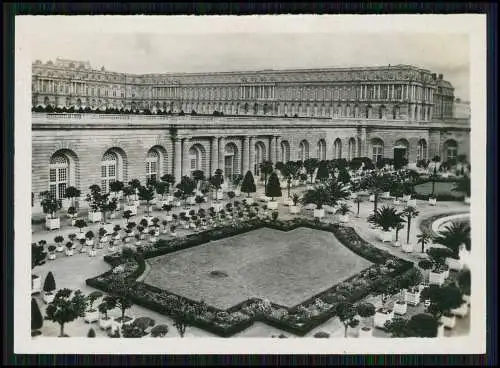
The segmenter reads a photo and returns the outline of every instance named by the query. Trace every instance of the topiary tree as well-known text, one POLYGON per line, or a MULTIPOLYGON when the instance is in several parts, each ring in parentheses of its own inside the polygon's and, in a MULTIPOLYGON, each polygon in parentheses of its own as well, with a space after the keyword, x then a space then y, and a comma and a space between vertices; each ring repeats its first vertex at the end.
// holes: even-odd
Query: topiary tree
POLYGON ((81 193, 81 191, 75 187, 71 186, 69 187, 67 187, 65 193, 65 197, 71 200, 71 206, 75 207, 74 206, 74 199, 80 197, 81 193))
POLYGON ((155 187, 156 193, 163 199, 168 187, 168 184, 162 181, 158 182, 156 182, 155 187))
POLYGON ((52 272, 50 271, 49 271, 44 281, 43 290, 44 292, 48 294, 51 293, 56 290, 56 285, 54 277, 52 272))
POLYGON ((421 300, 430 300, 430 304, 426 310, 433 315, 436 321, 439 321, 442 315, 453 309, 460 307, 463 301, 461 290, 454 285, 437 286, 439 285, 430 285, 430 286, 421 291, 421 300))
POLYGON ((356 307, 351 303, 347 302, 341 302, 336 305, 335 309, 336 315, 345 327, 344 336, 347 338, 348 327, 352 327, 356 326, 359 322, 355 317, 357 313, 356 307))
POLYGON ((87 335, 88 338, 94 338, 96 337, 96 333, 94 329, 91 327, 88 332, 87 335))
POLYGON ((149 213, 150 207, 150 201, 154 199, 154 192, 155 190, 153 186, 140 186, 138 189, 138 193, 140 200, 146 201, 146 212, 148 217, 150 213, 150 211, 149 213))
POLYGON ((275 197, 282 197, 281 186, 279 179, 275 172, 272 172, 270 176, 267 184, 265 193, 267 197, 271 197, 273 202, 275 197))
POLYGON ((318 165, 318 171, 316 177, 316 179, 322 182, 323 182, 329 179, 329 173, 326 161, 321 161, 318 165))
POLYGON ((339 170, 339 174, 337 180, 342 183, 345 184, 349 184, 351 179, 350 175, 346 168, 344 167, 339 170))
POLYGON ((194 170, 192 173, 192 177, 194 180, 197 186, 199 182, 205 180, 205 176, 203 171, 201 170, 194 170))
POLYGON ((59 324, 60 328, 60 337, 65 337, 64 330, 65 324, 69 323, 80 317, 84 316, 87 303, 85 297, 80 290, 73 291, 69 289, 65 288, 57 292, 53 301, 47 306, 45 319, 46 319, 59 324))
POLYGON ((125 186, 123 182, 117 180, 110 183, 109 184, 110 190, 114 195, 115 198, 119 198, 118 197, 119 192, 123 190, 125 186))
POLYGON ((32 298, 31 303, 31 336, 37 336, 41 334, 40 329, 42 328, 43 324, 43 317, 41 313, 37 302, 35 298, 32 298))
POLYGON ((243 193, 247 193, 247 197, 249 198, 250 197, 250 193, 255 193, 256 191, 256 187, 254 178, 252 173, 249 169, 245 175, 241 186, 241 190, 243 193))
POLYGON ((32 243, 32 248, 31 252, 32 260, 32 269, 37 266, 43 264, 48 253, 44 251, 44 247, 43 245, 39 245, 36 243, 32 243))
POLYGON ((264 173, 264 183, 265 187, 267 187, 267 183, 268 175, 270 175, 273 171, 274 170, 273 163, 270 161, 265 161, 260 164, 260 170, 263 175, 264 173))

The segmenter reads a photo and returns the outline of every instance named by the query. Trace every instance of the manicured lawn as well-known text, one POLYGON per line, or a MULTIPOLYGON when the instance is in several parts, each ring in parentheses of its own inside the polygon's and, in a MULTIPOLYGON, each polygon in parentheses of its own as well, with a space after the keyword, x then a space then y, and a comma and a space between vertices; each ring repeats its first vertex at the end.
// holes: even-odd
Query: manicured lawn
POLYGON ((370 266, 370 262, 352 252, 341 244, 331 233, 307 228, 300 228, 287 232, 264 228, 147 260, 151 264, 151 269, 145 278, 144 282, 189 298, 195 300, 203 300, 213 306, 224 309, 239 303, 251 297, 266 298, 273 302, 289 307, 297 304, 344 280, 370 266), (211 275, 211 271, 220 271, 215 275, 211 275))
MULTIPOLYGON (((464 194, 452 190, 456 183, 450 182, 435 182, 435 194, 438 195, 447 194, 456 197, 460 197, 464 194)), ((426 183, 415 185, 415 190, 418 194, 427 195, 432 193, 432 185, 431 181, 426 183)))

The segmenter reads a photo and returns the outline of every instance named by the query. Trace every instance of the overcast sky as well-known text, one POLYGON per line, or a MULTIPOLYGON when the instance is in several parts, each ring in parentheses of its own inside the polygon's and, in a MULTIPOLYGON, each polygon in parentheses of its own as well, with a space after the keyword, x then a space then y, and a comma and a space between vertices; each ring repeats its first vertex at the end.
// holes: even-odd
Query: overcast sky
MULTIPOLYGON (((234 26, 222 33, 197 32, 193 32, 193 19, 202 17, 191 17, 190 24, 186 23, 182 33, 183 25, 178 25, 169 32, 168 27, 162 27, 160 32, 142 27, 139 31, 127 32, 112 26, 112 22, 104 22, 110 26, 98 27, 90 25, 86 27, 77 27, 51 22, 49 28, 40 24, 31 26, 28 43, 33 61, 37 59, 44 61, 60 58, 88 61, 96 68, 103 66, 108 70, 140 74, 174 72, 199 72, 299 68, 365 66, 408 64, 429 69, 433 72, 444 74, 444 78, 455 86, 455 96, 469 100, 469 40, 467 34, 426 32, 426 28, 411 33, 389 32, 382 33, 325 31, 324 27, 315 32, 312 26, 303 31, 297 29, 293 33, 283 25, 271 32, 263 32, 258 22, 248 23, 240 29, 234 26)), ((213 18, 212 25, 216 25, 218 20, 213 18)))

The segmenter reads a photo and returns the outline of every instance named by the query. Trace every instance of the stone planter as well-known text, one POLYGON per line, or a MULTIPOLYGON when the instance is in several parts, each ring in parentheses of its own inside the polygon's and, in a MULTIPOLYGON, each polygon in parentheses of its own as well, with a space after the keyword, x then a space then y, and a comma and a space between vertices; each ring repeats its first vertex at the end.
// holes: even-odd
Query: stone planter
POLYGON ((90 251, 89 249, 89 253, 88 251, 90 257, 95 257, 97 253, 95 249, 91 249, 90 251))
POLYGON ((156 208, 159 210, 161 210, 164 205, 168 205, 169 203, 169 201, 165 200, 157 200, 156 203, 156 208))
POLYGON ((273 210, 278 208, 278 202, 276 201, 271 201, 267 202, 267 208, 271 210, 273 210))
POLYGON ((417 289, 413 289, 415 290, 405 290, 404 293, 404 301, 409 305, 414 306, 418 306, 420 303, 420 298, 421 292, 417 289))
POLYGON ((92 323, 98 321, 99 319, 99 313, 97 310, 93 310, 91 311, 87 311, 85 312, 84 321, 88 323, 92 323))
POLYGON ((78 234, 77 232, 77 236, 76 239, 81 240, 81 239, 85 239, 85 234, 83 232, 79 232, 78 234))
POLYGON ((285 199, 287 200, 283 200, 282 204, 285 206, 289 206, 288 207, 293 205, 293 201, 290 199, 285 199))
POLYGON ((94 223, 102 221, 102 212, 89 212, 88 215, 88 221, 94 223))
POLYGON ((416 207, 417 205, 416 199, 411 199, 407 201, 407 205, 412 207, 416 207))
POLYGON ((404 243, 402 245, 402 251, 406 253, 412 253, 413 251, 413 244, 409 243, 410 244, 404 243))
POLYGON ((323 209, 314 209, 314 210, 313 214, 315 218, 323 218, 325 215, 325 210, 323 209))
POLYGON ((100 240, 100 243, 107 243, 109 240, 107 235, 103 236, 100 240))
POLYGON ((46 224, 45 224, 47 229, 50 230, 60 229, 60 219, 59 217, 55 218, 46 217, 46 224))
POLYGON ((236 197, 240 197, 241 195, 241 191, 239 189, 235 189, 234 192, 236 197))
POLYGON ((55 260, 56 258, 56 253, 49 253, 48 256, 48 260, 55 260))
POLYGON ((300 207, 292 205, 292 206, 289 207, 289 212, 292 214, 299 214, 300 212, 300 207))
POLYGON ((429 205, 434 206, 437 204, 437 199, 435 198, 429 198, 428 201, 429 205))
POLYGON ((221 200, 224 198, 223 191, 221 190, 217 192, 217 194, 216 199, 221 200))
POLYGON ((383 192, 382 197, 385 198, 390 198, 390 192, 383 192))
POLYGON ((108 317, 108 319, 104 319, 104 318, 99 319, 99 326, 102 330, 106 330, 111 327, 112 321, 112 319, 108 317))
POLYGON ((376 201, 375 200, 375 195, 370 195, 369 197, 369 201, 372 202, 376 201))
POLYGON ((177 200, 178 201, 174 201, 173 204, 174 207, 180 207, 181 206, 181 202, 177 200))
POLYGON ((71 226, 75 226, 76 220, 76 218, 72 217, 71 220, 71 226))
POLYGON ((63 252, 65 248, 62 244, 57 244, 56 248, 56 252, 63 252))
POLYGON ((470 197, 465 197, 464 199, 464 203, 470 205, 471 201, 470 197))
POLYGON ((108 250, 110 253, 114 253, 116 251, 116 247, 114 246, 110 246, 109 245, 108 250))
POLYGON ((350 218, 351 217, 347 214, 344 215, 340 214, 338 216, 339 221, 343 223, 345 223, 349 222, 350 218))
POLYGON ((65 253, 67 257, 68 256, 73 256, 74 252, 73 249, 66 249, 65 253))
POLYGON ((453 309, 449 312, 452 314, 460 317, 464 317, 467 315, 469 310, 467 301, 466 303, 465 301, 460 307, 453 309))
POLYGON ((390 231, 383 231, 383 229, 380 233, 380 238, 382 242, 392 242, 392 232, 390 231))
POLYGON ((463 266, 463 263, 459 260, 452 258, 448 257, 445 261, 445 264, 448 265, 449 269, 452 270, 458 271, 462 270, 463 266))
POLYGON ((380 328, 385 329, 385 324, 387 321, 391 321, 394 317, 394 311, 386 308, 379 308, 376 312, 376 313, 374 317, 374 326, 380 328))
POLYGON ((187 200, 187 204, 190 205, 194 205, 196 204, 195 197, 188 197, 187 200))
POLYGON ((355 193, 351 193, 350 197, 351 199, 355 199, 359 196, 355 193))
POLYGON ((436 272, 430 271, 429 274, 429 284, 434 285, 432 284, 441 286, 444 282, 446 278, 446 273, 444 272, 436 272))
POLYGON ((393 247, 401 247, 401 243, 398 239, 396 242, 395 240, 392 244, 393 247))
POLYGON ((447 328, 452 329, 455 327, 456 323, 456 317, 453 315, 447 315, 449 316, 443 315, 441 318, 441 322, 442 322, 444 327, 447 328))
POLYGON ((137 206, 133 205, 125 205, 124 208, 124 212, 127 211, 131 211, 132 216, 133 215, 137 215, 137 206))
POLYGON ((167 195, 166 195, 164 203, 165 201, 167 204, 173 201, 174 201, 174 196, 169 194, 167 195))
POLYGON ((395 302, 393 307, 394 309, 394 313, 400 315, 405 315, 407 312, 407 303, 405 302, 395 302))
POLYGON ((366 326, 359 329, 359 338, 368 338, 373 337, 373 329, 370 327, 366 327, 366 326))
POLYGON ((49 304, 50 303, 54 300, 55 296, 55 292, 48 293, 44 292, 43 294, 42 292, 42 298, 45 304, 49 304))
POLYGON ((166 221, 168 222, 172 222, 173 220, 172 214, 167 214, 165 218, 166 221))
POLYGON ((394 205, 400 205, 401 203, 402 202, 398 199, 394 199, 393 202, 394 205))
POLYGON ((439 323, 437 331, 437 336, 435 337, 444 337, 444 325, 441 323, 439 323))
POLYGON ((177 235, 177 233, 175 232, 170 232, 170 235, 174 237, 178 236, 177 235))
POLYGON ((32 294, 40 293, 42 289, 41 286, 41 278, 39 277, 40 276, 34 275, 32 277, 32 294))
POLYGON ((404 202, 408 202, 407 201, 411 200, 411 195, 403 195, 402 199, 404 202))

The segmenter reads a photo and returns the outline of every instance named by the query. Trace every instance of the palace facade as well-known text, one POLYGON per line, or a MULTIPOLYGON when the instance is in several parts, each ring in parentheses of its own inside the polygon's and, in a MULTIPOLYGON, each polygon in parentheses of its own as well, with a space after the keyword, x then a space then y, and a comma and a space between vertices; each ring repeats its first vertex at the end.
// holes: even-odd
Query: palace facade
POLYGON ((446 160, 461 154, 469 155, 470 120, 453 118, 454 88, 439 74, 409 65, 374 67, 295 70, 268 70, 247 72, 133 75, 93 69, 89 63, 58 59, 44 63, 37 61, 32 65, 32 105, 34 109, 50 106, 60 113, 32 112, 32 190, 35 195, 48 189, 61 199, 67 187, 74 186, 86 193, 90 185, 98 184, 107 191, 112 180, 128 181, 134 177, 142 181, 149 177, 158 177, 171 172, 177 180, 195 170, 203 170, 207 176, 220 167, 228 177, 251 170, 258 175, 260 163, 266 160, 276 161, 304 160, 310 157, 321 159, 368 157, 374 159, 404 156, 412 166, 420 159, 430 159, 437 155, 446 160), (123 113, 110 115, 109 111, 123 113))

